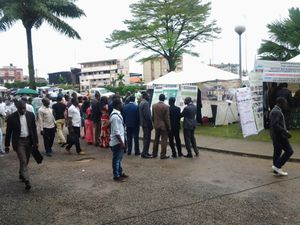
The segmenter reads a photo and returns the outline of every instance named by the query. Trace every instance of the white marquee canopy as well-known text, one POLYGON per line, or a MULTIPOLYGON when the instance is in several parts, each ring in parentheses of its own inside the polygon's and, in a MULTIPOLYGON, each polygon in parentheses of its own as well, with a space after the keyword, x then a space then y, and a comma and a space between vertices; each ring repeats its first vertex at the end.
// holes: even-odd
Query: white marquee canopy
POLYGON ((222 80, 230 80, 239 79, 239 76, 230 72, 225 71, 199 62, 195 64, 191 65, 185 65, 184 63, 184 71, 178 72, 171 72, 159 78, 148 83, 147 82, 147 86, 149 86, 161 84, 188 84, 205 82, 209 81, 222 80))

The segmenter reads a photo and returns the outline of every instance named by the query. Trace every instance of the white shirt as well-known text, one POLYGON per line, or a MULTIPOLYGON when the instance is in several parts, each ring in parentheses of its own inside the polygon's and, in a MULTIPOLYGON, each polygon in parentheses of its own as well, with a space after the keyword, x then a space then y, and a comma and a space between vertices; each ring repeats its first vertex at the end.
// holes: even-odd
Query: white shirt
POLYGON ((6 116, 6 111, 5 113, 6 109, 5 108, 6 104, 4 103, 0 103, 0 115, 2 116, 6 116))
POLYGON ((24 115, 20 115, 20 122, 21 128, 20 137, 28 137, 29 135, 28 127, 27 123, 26 116, 25 117, 26 111, 24 115))
POLYGON ((113 109, 113 110, 110 117, 110 125, 111 129, 110 140, 110 146, 116 146, 114 145, 120 144, 117 138, 116 139, 116 135, 120 135, 120 136, 124 144, 125 142, 125 132, 123 118, 119 110, 113 109))
POLYGON ((43 128, 47 128, 50 129, 55 127, 55 120, 54 116, 52 112, 52 109, 48 107, 48 108, 43 105, 39 108, 38 113, 39 122, 41 130, 43 130, 43 128))
POLYGON ((32 112, 35 116, 35 112, 33 106, 27 103, 26 104, 26 111, 32 112))
POLYGON ((81 120, 80 111, 78 107, 76 107, 72 104, 68 109, 68 117, 72 119, 72 125, 75 127, 80 127, 81 125, 81 120))

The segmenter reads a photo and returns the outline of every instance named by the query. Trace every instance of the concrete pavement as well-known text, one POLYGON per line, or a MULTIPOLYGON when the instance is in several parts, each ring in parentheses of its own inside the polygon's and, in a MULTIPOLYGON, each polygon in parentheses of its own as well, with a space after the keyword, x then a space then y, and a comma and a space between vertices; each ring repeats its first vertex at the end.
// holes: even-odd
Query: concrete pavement
POLYGON ((164 224, 177 225, 228 225, 249 225, 258 224, 287 225, 298 225, 300 221, 299 209, 300 191, 300 163, 287 163, 285 168, 289 173, 289 177, 275 177, 272 173, 270 160, 261 159, 204 151, 200 151, 200 157, 191 159, 182 158, 162 160, 158 159, 144 159, 134 156, 124 156, 123 168, 130 176, 127 182, 117 183, 112 180, 111 157, 110 150, 87 146, 83 141, 82 145, 86 152, 87 156, 78 156, 72 148, 73 155, 65 155, 63 151, 59 146, 55 145, 53 158, 45 157, 43 164, 38 165, 31 159, 29 169, 32 186, 32 190, 28 193, 24 191, 24 184, 18 181, 18 161, 14 151, 0 158, 0 225, 49 225, 77 225, 114 224, 143 225, 160 225, 164 224))
MULTIPOLYGON (((252 141, 245 139, 237 139, 222 137, 217 137, 202 135, 195 135, 198 148, 205 150, 223 153, 228 154, 232 154, 242 156, 246 156, 259 158, 272 159, 273 150, 273 146, 271 142, 252 141)), ((294 152, 290 160, 294 162, 300 162, 300 144, 294 144, 294 143, 290 145, 292 145, 294 152)), ((180 135, 181 137, 181 143, 184 148, 184 140, 182 131, 180 135)), ((152 142, 154 138, 154 129, 152 132, 152 142)), ((142 141, 142 129, 140 132, 140 138, 142 141)))

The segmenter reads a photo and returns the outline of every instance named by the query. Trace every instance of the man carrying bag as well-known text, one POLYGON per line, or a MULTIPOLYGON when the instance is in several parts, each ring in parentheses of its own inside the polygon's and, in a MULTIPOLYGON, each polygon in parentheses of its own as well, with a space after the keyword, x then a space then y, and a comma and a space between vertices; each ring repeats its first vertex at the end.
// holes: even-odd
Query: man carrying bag
POLYGON ((43 158, 38 150, 38 139, 34 113, 26 111, 26 106, 25 102, 21 100, 16 103, 17 111, 10 115, 7 120, 7 124, 5 140, 5 150, 8 154, 9 151, 10 141, 12 142, 12 146, 14 151, 16 151, 20 163, 19 176, 20 180, 25 183, 25 190, 30 190, 31 188, 28 171, 28 167, 27 167, 31 152, 37 163, 41 163, 43 158))

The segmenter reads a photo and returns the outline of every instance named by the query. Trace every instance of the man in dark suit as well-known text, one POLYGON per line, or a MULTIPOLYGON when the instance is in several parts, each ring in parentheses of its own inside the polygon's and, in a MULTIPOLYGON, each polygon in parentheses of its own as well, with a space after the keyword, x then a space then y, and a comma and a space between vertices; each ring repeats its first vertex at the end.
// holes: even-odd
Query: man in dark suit
POLYGON ((34 114, 32 112, 26 111, 26 103, 22 101, 18 101, 16 105, 17 111, 10 115, 7 120, 7 125, 5 141, 5 148, 6 152, 9 152, 10 141, 12 142, 12 146, 14 151, 16 151, 18 158, 20 162, 19 177, 20 180, 25 183, 25 189, 30 191, 31 185, 29 179, 28 169, 27 167, 29 160, 30 154, 33 147, 38 147, 38 139, 34 114))
POLYGON ((134 143, 135 155, 140 155, 139 142, 139 111, 138 107, 135 103, 135 99, 134 95, 130 95, 132 96, 127 97, 128 102, 123 108, 123 113, 122 113, 125 124, 126 125, 127 137, 128 155, 131 155, 132 149, 132 139, 134 139, 134 143))
POLYGON ((170 97, 169 100, 170 122, 171 128, 169 134, 169 144, 172 150, 172 157, 175 158, 177 157, 177 153, 175 148, 174 139, 175 138, 177 150, 178 152, 178 156, 181 157, 182 155, 181 142, 179 134, 180 128, 180 111, 181 111, 179 107, 175 106, 175 99, 174 97, 170 97))
POLYGON ((153 155, 149 154, 149 149, 151 137, 151 132, 153 128, 151 117, 151 112, 149 102, 149 97, 147 93, 145 91, 142 95, 142 100, 139 106, 140 125, 142 126, 143 132, 143 150, 141 156, 143 158, 151 158, 152 156, 153 155))
POLYGON ((188 154, 184 157, 191 158, 193 157, 191 149, 191 145, 192 146, 197 157, 199 156, 199 151, 198 151, 195 137, 194 133, 196 126, 196 117, 197 109, 195 105, 193 103, 191 98, 190 97, 186 97, 184 102, 186 105, 181 114, 181 117, 184 117, 183 127, 184 129, 184 138, 187 151, 188 154))
POLYGON ((92 116, 94 124, 95 146, 100 146, 100 142, 101 124, 101 109, 102 107, 100 101, 101 96, 99 92, 96 91, 95 96, 94 103, 93 101, 92 108, 92 116))
POLYGON ((281 168, 291 156, 293 154, 293 150, 288 140, 291 136, 286 127, 285 119, 283 114, 282 111, 287 108, 287 101, 284 97, 280 97, 276 99, 276 104, 270 113, 270 134, 273 144, 274 149, 273 160, 273 164, 272 168, 275 174, 281 175, 284 176, 288 175, 288 173, 283 171, 281 168), (284 153, 282 155, 282 151, 283 149, 284 153))
POLYGON ((153 145, 153 157, 157 157, 158 151, 158 147, 160 138, 161 136, 161 151, 160 158, 162 159, 166 159, 170 157, 166 155, 168 134, 171 126, 170 125, 170 115, 169 106, 164 103, 165 99, 165 95, 160 93, 159 98, 159 102, 152 105, 152 117, 153 123, 155 130, 155 137, 153 145))

